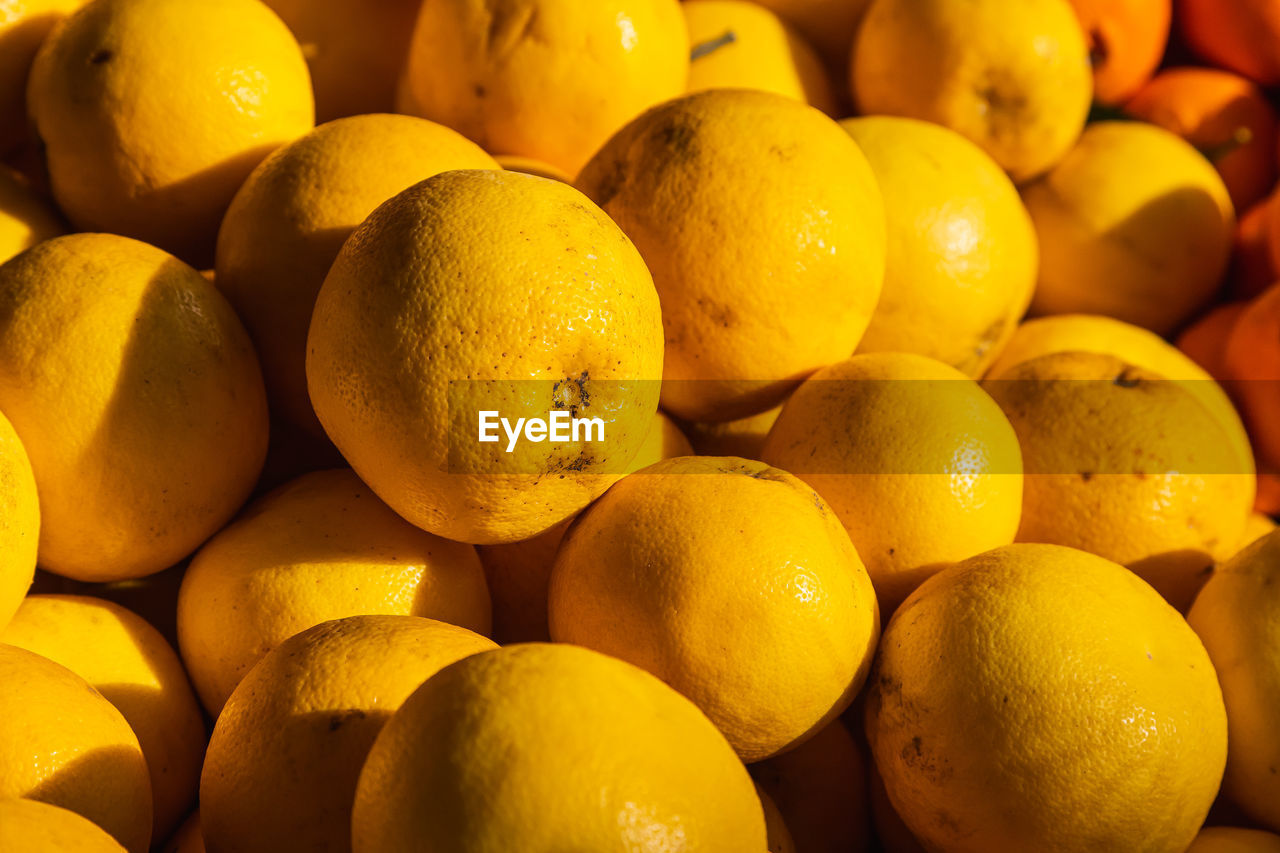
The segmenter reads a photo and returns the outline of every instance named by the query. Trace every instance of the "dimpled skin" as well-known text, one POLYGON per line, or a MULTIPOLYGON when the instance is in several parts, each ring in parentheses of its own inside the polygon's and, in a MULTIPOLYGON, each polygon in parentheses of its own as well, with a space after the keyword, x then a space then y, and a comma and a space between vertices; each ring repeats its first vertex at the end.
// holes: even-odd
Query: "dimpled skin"
POLYGON ((625 663, 582 648, 556 644, 525 644, 477 654, 445 668, 412 694, 381 732, 361 773, 352 817, 354 853, 409 850, 455 853, 552 853, 587 849, 596 853, 742 853, 767 849, 763 811, 748 774, 721 735, 695 706, 650 675, 625 663))
POLYGON ((1260 824, 1280 832, 1280 745, 1275 712, 1280 703, 1280 534, 1270 533, 1218 567, 1200 592, 1187 619, 1200 636, 1216 668, 1226 704, 1229 729, 1229 752, 1223 788, 1224 794, 1260 824))
POLYGON ((689 62, 689 44, 684 19, 676 0, 433 0, 421 7, 399 89, 397 111, 429 118, 456 129, 491 153, 532 156, 574 175, 615 130, 645 109, 685 92, 689 62))
POLYGON ((9 421, 0 413, 0 632, 18 609, 31 584, 35 571, 40 524, 39 502, 31 466, 22 444, 9 421))
POLYGON ((662 360, 661 315, 656 291, 640 254, 618 227, 576 190, 558 182, 514 172, 469 170, 444 173, 417 184, 379 207, 347 241, 320 291, 308 339, 307 371, 312 403, 327 433, 362 479, 397 513, 421 528, 457 541, 489 544, 530 538, 573 515, 619 478, 648 435, 657 406, 662 360), (521 442, 508 454, 506 441, 479 442, 477 412, 497 411, 504 417, 546 417, 551 407, 562 408, 566 390, 578 418, 600 417, 605 422, 604 441, 521 442))
POLYGON ((1141 122, 1110 121, 1091 124, 1070 154, 1038 182, 1024 189, 1024 199, 1038 233, 1041 253, 1040 275, 1031 308, 1033 314, 1100 313, 1164 334, 1171 333, 1213 297, 1226 271, 1235 227, 1234 211, 1226 188, 1212 164, 1186 141, 1159 127, 1141 122))
POLYGON ((138 738, 150 775, 154 809, 153 839, 167 839, 194 804, 206 736, 201 710, 177 655, 161 634, 140 616, 112 602, 87 596, 33 595, 26 598, 8 627, 0 632, 0 641, 47 657, 85 679, 122 713, 138 738))
POLYGON ((79 580, 98 582, 140 577, 165 569, 187 555, 231 517, 250 492, 263 463, 267 441, 267 411, 260 370, 248 337, 225 299, 199 273, 159 249, 125 237, 103 234, 74 234, 45 241, 0 267, 0 406, 22 439, 34 469, 41 507, 40 564, 48 570, 79 580))
POLYGON ((1207 827, 1199 833, 1187 853, 1280 853, 1280 836, 1260 830, 1220 827, 1207 827))
POLYGON ((308 397, 305 372, 306 339, 316 297, 333 261, 348 236, 378 205, 422 179, 453 168, 499 168, 478 146, 448 128, 411 116, 363 115, 327 123, 272 153, 250 175, 231 203, 218 234, 215 282, 243 320, 261 358, 270 404, 276 413, 317 435, 324 435, 308 397))
POLYGON ((862 354, 817 372, 791 396, 765 442, 762 458, 771 465, 795 473, 826 499, 845 527, 868 571, 884 611, 889 613, 920 583, 943 566, 1014 541, 1022 511, 1023 489, 1022 464, 1017 435, 997 405, 978 384, 954 369, 924 356, 901 353, 862 354))
POLYGON ((645 113, 616 134, 578 176, 578 186, 618 222, 645 258, 661 298, 666 346, 662 407, 679 418, 702 421, 732 420, 771 408, 808 373, 848 356, 861 339, 880 293, 884 275, 886 233, 883 201, 868 161, 840 126, 813 108, 773 93, 742 90, 710 90, 671 101, 645 113))
POLYGON ((88 820, 71 811, 34 800, 18 799, 0 800, 0 849, 33 853, 105 853, 124 853, 125 849, 107 833, 88 820))
POLYGON ((222 215, 240 183, 267 153, 313 127, 313 102, 305 59, 285 25, 259 0, 99 0, 79 10, 42 47, 32 68, 28 91, 30 110, 47 151, 54 196, 77 230, 112 231, 148 241, 196 263, 207 262, 222 215))
POLYGON ((834 91, 821 60, 805 39, 788 24, 760 5, 744 0, 689 0, 680 4, 688 27, 690 43, 694 51, 732 33, 732 41, 694 59, 690 64, 688 92, 716 88, 748 88, 774 92, 807 103, 834 117, 838 110, 834 91))
POLYGON ((393 108, 398 77, 406 59, 415 21, 423 0, 263 0, 280 17, 296 37, 306 58, 314 91, 317 123, 354 115, 390 112, 393 108))
POLYGON ((0 693, 0 801, 14 797, 34 799, 74 811, 108 832, 131 853, 146 853, 150 839, 152 822, 151 794, 147 766, 136 737, 123 716, 86 681, 58 664, 26 650, 0 643, 0 682, 6 686, 0 693))
POLYGON ((17 173, 0 166, 0 264, 37 243, 64 233, 64 228, 57 213, 46 201, 35 194, 17 173))
POLYGON ((955 132, 923 121, 887 116, 848 119, 841 122, 868 158, 884 196, 888 228, 888 254, 883 292, 857 350, 861 352, 914 352, 942 361, 970 376, 979 376, 1003 346, 1029 305, 1036 280, 1038 255, 1035 231, 1015 187, 996 163, 979 148, 955 132))
POLYGON ((1253 505, 1257 478, 1250 472, 1239 472, 1227 435, 1208 409, 1179 383, 1106 354, 1067 352, 1033 358, 984 385, 1012 423, 1021 445, 1026 475, 1022 519, 1017 541, 1055 543, 1085 550, 1124 564, 1155 587, 1175 607, 1185 612, 1212 563, 1230 557, 1239 545, 1253 505))
POLYGON ((872 0, 857 34, 851 66, 851 86, 860 114, 891 114, 924 119, 951 128, 979 145, 1019 183, 1046 171, 1068 152, 1084 126, 1092 95, 1092 77, 1086 41, 1074 11, 1067 0, 965 0, 872 0))
POLYGON ((437 619, 487 634, 490 628, 490 604, 481 565, 473 547, 443 539, 414 528, 381 503, 351 471, 344 469, 305 474, 255 502, 238 520, 211 539, 193 559, 183 579, 178 602, 178 635, 183 658, 204 705, 215 717, 242 678, 258 660, 289 637, 324 621, 360 614, 414 615, 437 619))
POLYGON ((899 609, 887 627, 866 705, 866 731, 892 805, 927 849, 956 853, 997 851, 1179 853, 1190 844, 1215 798, 1226 755, 1226 718, 1214 670, 1202 645, 1181 617, 1146 584, 1118 564, 1065 547, 1013 544, 964 561, 927 580, 899 609))
POLYGON ((294 636, 263 658, 238 686, 219 717, 209 744, 200 787, 203 838, 212 849, 270 853, 283 850, 350 851, 350 810, 361 767, 382 726, 413 691, 443 667, 472 654, 497 648, 493 641, 460 627, 414 616, 369 615, 326 622, 294 636))
POLYGON ((691 699, 721 730, 745 762, 765 759, 807 739, 847 707, 864 682, 879 632, 878 611, 870 579, 835 514, 815 492, 792 475, 758 462, 733 458, 685 457, 660 462, 622 480, 574 521, 557 554, 549 592, 549 621, 552 640, 589 647, 643 667, 691 699))

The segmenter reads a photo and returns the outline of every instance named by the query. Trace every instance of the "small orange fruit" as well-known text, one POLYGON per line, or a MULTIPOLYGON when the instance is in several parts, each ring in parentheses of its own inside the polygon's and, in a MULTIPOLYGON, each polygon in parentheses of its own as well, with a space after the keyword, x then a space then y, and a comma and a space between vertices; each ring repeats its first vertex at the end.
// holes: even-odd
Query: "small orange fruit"
POLYGON ((1280 239, 1280 234, 1273 236, 1272 226, 1274 194, 1257 202, 1240 216, 1233 243, 1231 267, 1229 273, 1229 291, 1232 299, 1252 299, 1280 279, 1280 267, 1276 266, 1275 257, 1280 254, 1280 246, 1276 246, 1276 241, 1280 239))
POLYGON ((1155 73, 1164 53, 1169 34, 1172 9, 1172 0, 1071 0, 1088 39, 1090 60, 1093 68, 1095 100, 1106 105, 1120 105, 1135 93, 1155 73))
POLYGON ((1193 360, 1215 379, 1221 382, 1229 378, 1226 373, 1225 358, 1226 346, 1237 319, 1246 308, 1246 302, 1234 302, 1216 306, 1183 331, 1177 339, 1177 347, 1193 360))
POLYGON ((1272 0, 1233 0, 1227 4, 1220 0, 1178 0, 1176 16, 1183 39, 1198 55, 1209 63, 1242 74, 1263 86, 1270 87, 1280 83, 1280 5, 1272 0))

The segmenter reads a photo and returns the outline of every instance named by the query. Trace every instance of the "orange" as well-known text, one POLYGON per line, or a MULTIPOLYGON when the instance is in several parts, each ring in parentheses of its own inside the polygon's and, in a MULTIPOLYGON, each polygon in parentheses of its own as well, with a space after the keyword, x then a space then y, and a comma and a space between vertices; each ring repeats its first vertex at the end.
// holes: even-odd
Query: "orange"
POLYGON ((415 525, 451 539, 482 544, 515 541, 537 535, 579 511, 620 476, 649 433, 658 400, 662 363, 661 312, 657 294, 641 256, 617 225, 578 191, 558 182, 508 171, 463 170, 443 173, 418 184, 382 205, 353 234, 336 259, 317 300, 308 340, 307 375, 312 402, 325 431, 362 479, 394 510, 415 525), (602 427, 559 442, 503 439, 495 419, 550 418, 554 408, 580 420, 599 417, 602 427), (481 412, 490 412, 490 443, 480 442, 481 412))
POLYGON ((183 578, 178 604, 178 631, 183 658, 204 705, 215 717, 240 680, 258 660, 292 635, 322 622, 353 615, 374 614, 427 616, 485 633, 490 629, 490 605, 481 567, 473 547, 448 541, 414 528, 381 503, 349 469, 311 473, 284 485, 251 505, 239 519, 210 540, 195 556, 183 578))
POLYGON ((166 844, 162 849, 163 853, 207 853, 201 832, 199 812, 197 809, 166 844))
POLYGON ((1258 491, 1254 507, 1255 511, 1271 515, 1280 515, 1280 475, 1273 473, 1260 473, 1258 475, 1258 491))
POLYGON ((1273 194, 1256 203, 1241 215, 1238 222, 1232 250, 1232 259, 1228 282, 1231 297, 1237 299, 1249 299, 1259 294, 1280 278, 1280 274, 1273 258, 1280 250, 1273 250, 1272 224, 1273 194))
POLYGON ((927 849, 960 852, 1051 850, 1182 851, 1192 842, 1214 800, 1227 753, 1227 719, 1213 665, 1193 630, 1148 585, 1116 563, 1072 549, 1047 545, 1012 545, 966 560, 937 574, 916 590, 888 624, 866 702, 866 732, 891 805, 927 849))
POLYGON ((773 800, 800 853, 846 853, 866 850, 869 842, 867 764, 862 748, 840 720, 834 720, 804 743, 794 749, 751 766, 750 771, 759 788, 773 800))
POLYGON ((328 621, 293 636, 260 660, 237 687, 220 714, 209 745, 200 781, 201 833, 213 850, 257 851, 308 850, 349 850, 351 805, 361 767, 378 733, 407 696, 443 667, 474 653, 496 648, 493 642, 464 628, 414 616, 370 615, 328 621))
POLYGON ((33 853, 58 853, 62 851, 81 853, 122 853, 125 849, 107 833, 87 819, 69 810, 34 800, 24 799, 2 799, 0 803, 0 849, 33 853))
POLYGON ((1217 672, 1226 705, 1229 730, 1227 765, 1222 792, 1252 819, 1275 831, 1280 831, 1280 778, 1273 770, 1280 765, 1280 739, 1275 724, 1275 709, 1280 698, 1280 573, 1276 570, 1280 536, 1274 531, 1249 545, 1217 569, 1205 584, 1188 615, 1188 621, 1202 639, 1217 672))
POLYGON ((64 233, 64 228, 56 211, 43 199, 36 194, 22 176, 0 165, 0 264, 37 243, 64 233))
POLYGON ((953 131, 915 119, 875 116, 841 121, 869 160, 884 197, 888 229, 888 250, 884 286, 869 325, 858 346, 858 352, 911 352, 935 358, 971 376, 980 376, 1014 330, 1030 302, 1037 275, 1038 253, 1035 231, 1015 187, 998 165, 978 147, 953 131))
POLYGON ((1093 68, 1095 98, 1098 102, 1109 105, 1121 104, 1135 93, 1155 73, 1164 53, 1170 30, 1172 0, 1071 0, 1088 39, 1090 60, 1093 68))
POLYGON ((761 5, 743 0, 688 0, 680 5, 688 27, 692 59, 689 72, 688 92, 717 88, 747 88, 774 92, 809 104, 834 117, 837 111, 836 95, 821 60, 805 39, 788 24, 761 5))
POLYGON ((894 809, 885 790, 883 779, 873 763, 869 772, 870 806, 876 838, 880 843, 884 853, 927 853, 920 843, 911 832, 894 809))
POLYGON ((1254 500, 1256 481, 1251 471, 1244 471, 1221 423, 1185 385, 1108 355, 1076 351, 1046 355, 1026 361, 984 385, 1009 418, 1018 436, 1026 472, 1019 540, 1072 546, 1127 565, 1181 610, 1186 609, 1213 562, 1231 556, 1239 543, 1254 500))
POLYGON ((147 852, 152 826, 151 792, 146 761, 125 718, 85 680, 45 657, 0 642, 0 682, 6 686, 0 694, 0 801, 16 797, 38 800, 73 811, 107 831, 131 853, 147 852))
POLYGON ((150 775, 154 807, 153 839, 167 838, 194 804, 206 736, 201 710, 177 655, 159 632, 141 617, 119 605, 88 596, 29 595, 7 628, 0 632, 0 641, 45 656, 84 678, 121 712, 138 738, 150 775))
POLYGON ((552 640, 592 648, 645 668, 688 697, 712 719, 745 762, 760 761, 805 741, 845 709, 863 684, 879 630, 878 611, 870 579, 838 518, 818 494, 792 475, 761 463, 734 458, 683 457, 661 462, 622 479, 574 521, 557 553, 549 590, 549 623, 552 640))
POLYGON ((703 853, 740 853, 767 849, 762 808, 750 779, 726 741, 694 705, 641 669, 588 650, 560 644, 523 644, 473 655, 443 669, 414 692, 381 730, 361 773, 352 814, 354 853, 416 849, 426 837, 438 848, 469 853, 537 853, 550 850, 619 851, 654 853, 681 849, 703 853))
POLYGON ((437 0, 421 7, 400 85, 397 111, 429 118, 456 129, 492 153, 532 156, 573 175, 616 130, 645 109, 684 92, 687 80, 690 44, 677 0, 437 0))
POLYGON ((217 236, 216 283, 244 321, 261 358, 269 399, 276 414, 322 438, 323 434, 308 397, 305 372, 306 338, 316 297, 333 261, 348 236, 378 205, 417 182, 445 170, 463 168, 497 168, 497 164, 476 145, 450 129, 417 118, 391 115, 363 115, 327 123, 270 154, 249 176, 232 200, 217 236))
POLYGON ((759 459, 766 437, 782 411, 785 402, 758 414, 735 420, 720 422, 682 422, 682 427, 698 455, 709 456, 735 456, 750 459, 759 459))
POLYGON ((1234 302, 1215 306, 1183 331, 1177 339, 1177 347, 1219 382, 1228 379, 1224 362, 1226 345, 1237 319, 1246 308, 1246 302, 1234 302))
POLYGON ((1280 465, 1280 401, 1275 393, 1280 379, 1280 285, 1274 285, 1246 305, 1236 320, 1227 341, 1223 358, 1224 372, 1232 379, 1232 389, 1244 415, 1261 469, 1272 470, 1280 465))
POLYGON ((1025 0, 1012 4, 999 0, 957 3, 952 0, 873 0, 858 30, 851 67, 852 92, 860 113, 898 115, 931 121, 956 131, 981 147, 1019 184, 1047 170, 1067 154, 1082 130, 1090 104, 1092 82, 1085 36, 1068 0, 1025 0))
POLYGON ((1277 115, 1263 92, 1249 80, 1226 71, 1200 68, 1175 68, 1163 71, 1143 87, 1124 107, 1129 114, 1158 125, 1184 138, 1209 158, 1223 179, 1236 210, 1244 211, 1269 193, 1277 179, 1277 115))
POLYGON ((1215 826, 1203 829, 1185 853, 1280 853, 1280 836, 1259 830, 1222 827, 1215 826))
POLYGON ((559 181, 571 185, 574 177, 554 166, 536 159, 514 155, 499 155, 493 159, 502 167, 510 171, 514 171, 559 181))
POLYGON ((820 52, 829 68, 842 70, 848 68, 848 59, 858 25, 872 0, 754 0, 794 26, 820 52))
POLYGON ((1240 541, 1242 547, 1249 545, 1276 529, 1277 525, 1272 518, 1260 512, 1256 511, 1251 513, 1240 541))
POLYGON ((398 77, 407 57, 409 45, 421 0, 380 0, 374 3, 350 0, 263 0, 292 31, 307 62, 314 92, 316 123, 354 115, 393 111, 398 77))
POLYGON ((1003 412, 979 385, 953 368, 919 355, 900 353, 862 354, 817 372, 791 396, 765 442, 761 457, 770 464, 797 475, 823 496, 843 524, 868 570, 884 613, 889 613, 922 581, 945 565, 1015 541, 1023 504, 1022 465, 1017 436, 1003 412))
POLYGON ((1235 225, 1233 207, 1225 185, 1211 164, 1187 142, 1164 129, 1141 122, 1108 121, 1089 125, 1075 148, 1052 171, 1024 190, 1024 199, 1038 233, 1041 254, 1040 275, 1031 308, 1033 314, 1093 313, 1106 315, 1169 335, 1212 299, 1226 271, 1235 225))
POLYGON ((41 508, 40 563, 45 569, 80 580, 100 582, 147 576, 176 563, 227 522, 249 495, 262 465, 267 443, 267 414, 260 370, 249 338, 225 298, 195 270, 161 250, 129 238, 106 234, 74 234, 44 241, 0 267, 0 407, 22 439, 35 475, 41 508))
POLYGON ((18 609, 32 582, 36 565, 40 523, 39 503, 34 476, 26 451, 9 421, 0 413, 0 633, 18 609))
POLYGON ((756 792, 763 809, 766 831, 766 841, 768 853, 797 853, 797 848, 783 817, 778 807, 771 797, 757 786, 756 792))
POLYGON ((1244 75, 1261 85, 1270 87, 1280 83, 1280 53, 1276 50, 1280 42, 1280 5, 1271 0, 1235 0, 1229 4, 1217 0, 1179 0, 1176 11, 1181 35, 1194 52, 1209 63, 1244 75))
POLYGON ((744 90, 711 90, 675 99, 644 114, 614 136, 579 175, 578 185, 619 224, 644 256, 660 296, 666 341, 662 407, 677 418, 699 421, 730 421, 772 408, 811 371, 847 357, 863 335, 879 295, 884 275, 886 239, 884 207, 874 174, 858 147, 838 125, 815 109, 776 94, 744 90))
POLYGON ((26 141, 28 128, 25 94, 28 74, 32 62, 40 46, 50 31, 69 13, 83 4, 84 0, 8 0, 0 9, 0 155, 8 155, 17 149, 26 141))

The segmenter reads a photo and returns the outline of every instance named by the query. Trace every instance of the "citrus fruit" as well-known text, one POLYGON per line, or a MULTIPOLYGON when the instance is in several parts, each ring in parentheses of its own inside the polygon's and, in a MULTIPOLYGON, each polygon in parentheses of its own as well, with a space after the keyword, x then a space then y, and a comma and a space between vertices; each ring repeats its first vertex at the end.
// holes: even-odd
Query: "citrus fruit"
POLYGON ((515 155, 498 155, 494 159, 504 169, 558 181, 571 185, 574 177, 557 167, 539 160, 532 158, 515 155))
POLYGON ((1038 252, 1035 231, 1014 185, 985 152, 957 133, 924 121, 882 115, 841 121, 869 160, 884 197, 888 230, 886 273, 880 299, 857 349, 861 352, 911 352, 937 359, 973 377, 981 374, 1010 336, 1030 302, 1037 275, 1038 252))
POLYGON ((310 473, 281 487, 251 505, 238 520, 215 536, 195 555, 183 579, 178 604, 178 631, 183 658, 204 705, 215 717, 238 683, 258 660, 289 637, 322 622, 352 615, 377 614, 426 616, 487 634, 490 627, 490 604, 480 563, 473 547, 445 540, 414 528, 381 503, 353 473, 346 469, 310 473))
POLYGON ((829 68, 843 70, 848 67, 849 55, 856 29, 872 0, 754 0, 791 24, 819 51, 829 68))
POLYGON ((350 233, 381 203, 419 181, 445 170, 461 168, 498 168, 495 162, 473 143, 448 128, 408 116, 362 115, 330 122, 273 152, 252 172, 233 198, 217 237, 216 283, 245 323, 260 356, 270 403, 278 415, 323 437, 308 397, 305 372, 306 340, 315 299, 334 260, 350 233))
POLYGON ((807 103, 834 117, 837 111, 836 96, 821 59, 798 32, 766 8, 745 0, 688 0, 680 5, 688 28, 692 59, 689 70, 688 91, 693 92, 716 88, 746 88, 773 92, 807 103))
POLYGON ((1177 347, 1219 382, 1228 379, 1224 362, 1226 345, 1237 319, 1247 306, 1245 302, 1234 302, 1215 306, 1183 331, 1177 338, 1177 347))
POLYGON ((977 383, 950 367, 920 355, 901 353, 863 354, 816 372, 791 396, 765 442, 761 457, 768 463, 797 475, 821 494, 843 524, 868 571, 886 616, 921 582, 946 564, 1013 542, 1023 508, 1022 466, 1017 437, 1004 414, 977 383))
POLYGON ((40 521, 39 503, 33 473, 26 453, 10 422, 0 413, 0 632, 18 609, 31 584, 36 566, 40 521))
POLYGON ((75 851, 79 853, 122 853, 125 849, 110 835, 87 819, 69 810, 34 800, 24 799, 2 799, 0 803, 0 849, 33 853, 57 853, 61 851, 75 851))
POLYGON ((1280 579, 1280 536, 1273 532, 1249 545, 1214 571, 1193 604, 1188 619, 1207 649, 1221 683, 1229 727, 1227 769, 1223 784, 1223 793, 1255 820, 1273 830, 1280 831, 1280 741, 1275 724, 1275 709, 1280 701, 1280 579))
POLYGON ((350 810, 360 769, 378 733, 406 697, 439 669, 468 655, 496 647, 492 641, 463 628, 415 616, 371 615, 328 621, 293 636, 265 656, 238 685, 219 716, 208 749, 200 781, 201 833, 214 850, 273 851, 293 849, 346 851, 350 849, 350 810))
POLYGON ((27 80, 31 64, 41 44, 49 33, 67 14, 83 4, 84 0, 8 0, 0 10, 0 155, 7 155, 22 145, 27 135, 28 126, 25 96, 27 80))
POLYGON ((153 839, 168 838, 194 804, 206 736, 201 711, 176 653, 154 627, 128 609, 96 597, 60 595, 33 595, 26 598, 7 628, 0 630, 0 641, 36 653, 62 665, 87 681, 121 712, 137 737, 149 771, 154 809, 153 839))
POLYGON ((1223 371, 1232 381, 1232 390, 1248 425, 1260 468, 1269 470, 1280 464, 1280 403, 1275 392, 1280 375, 1280 285, 1273 285, 1246 305, 1236 319, 1227 339, 1223 356, 1223 371))
POLYGON ((616 129, 647 108, 684 92, 687 80, 690 44, 677 0, 442 0, 421 6, 399 89, 398 111, 428 118, 456 129, 492 153, 532 156, 574 175, 616 129))
POLYGON ((1275 254, 1280 254, 1280 247, 1273 251, 1274 241, 1271 234, 1272 204, 1273 196, 1268 196, 1247 209, 1239 218, 1232 249, 1232 258, 1228 284, 1230 296, 1236 299, 1248 299, 1258 295, 1280 278, 1273 258, 1275 254))
POLYGON ((78 10, 43 45, 32 67, 28 98, 36 129, 46 148, 53 191, 60 207, 77 230, 120 233, 150 242, 196 264, 209 260, 220 219, 239 185, 266 153, 312 128, 313 102, 306 64, 295 40, 281 21, 259 0, 96 0, 78 10))
POLYGON ((44 241, 0 267, 0 407, 22 439, 35 474, 41 507, 40 563, 45 569, 84 581, 106 581, 150 575, 182 559, 229 519, 248 495, 261 468, 267 444, 267 415, 260 371, 250 341, 226 300, 198 272, 161 250, 129 238, 106 234, 75 234, 44 241))
POLYGON ((750 459, 759 459, 767 435, 781 413, 784 403, 770 409, 741 419, 718 422, 682 422, 681 426, 699 456, 735 456, 750 459))
POLYGON ((925 849, 907 827, 890 802, 881 776, 873 762, 870 767, 868 787, 871 811, 876 838, 880 843, 884 853, 926 853, 925 849))
POLYGON ((1106 105, 1121 104, 1141 88, 1154 74, 1164 54, 1169 34, 1172 10, 1172 0, 1071 0, 1088 40, 1090 60, 1093 70, 1095 100, 1106 105))
POLYGON ((768 853, 797 853, 797 848, 783 817, 777 806, 769 795, 763 792, 757 784, 756 792, 762 806, 765 820, 766 832, 766 841, 768 853))
POLYGON ((1046 171, 1066 155, 1082 130, 1090 104, 1092 85, 1087 42, 1068 0, 1027 0, 1014 4, 991 0, 957 4, 949 0, 872 0, 857 32, 851 67, 852 92, 860 113, 898 115, 927 120, 953 129, 982 148, 1019 183, 1046 171))
POLYGON ((628 124, 601 149, 578 177, 578 185, 621 226, 645 258, 660 296, 666 345, 661 404, 674 417, 702 421, 732 420, 772 408, 809 372, 847 356, 861 339, 880 293, 885 263, 885 221, 881 194, 865 157, 839 125, 811 107, 772 93, 742 90, 710 90, 667 102, 628 124))
POLYGON ((1280 83, 1280 55, 1276 52, 1280 41, 1280 7, 1271 0, 1239 0, 1226 4, 1212 0, 1178 0, 1176 15, 1182 37, 1194 52, 1211 64, 1243 74, 1263 86, 1273 86, 1280 83))
POLYGON ((199 811, 197 809, 163 847, 163 853, 207 853, 201 832, 199 811))
POLYGON ((1186 853, 1280 853, 1280 836, 1260 830, 1220 827, 1215 826, 1202 829, 1186 853))
POLYGON ((708 853, 739 853, 766 849, 762 807, 746 772, 723 737, 696 707, 652 676, 619 660, 568 645, 524 644, 473 655, 443 669, 410 696, 380 732, 361 773, 352 814, 354 853, 412 849, 424 838, 457 853, 531 853, 553 849, 654 853, 681 848, 708 853))
POLYGON ((761 760, 802 742, 837 716, 851 702, 864 681, 879 630, 878 609, 867 572, 834 513, 814 491, 792 475, 758 462, 732 458, 683 457, 661 462, 622 479, 574 521, 556 555, 549 591, 549 623, 552 640, 589 647, 645 668, 691 699, 720 729, 745 762, 761 760))
POLYGON ((915 591, 889 622, 867 700, 866 731, 891 804, 927 849, 952 851, 1051 850, 1183 851, 1191 843, 1215 797, 1226 754, 1227 734, 1221 694, 1208 654, 1182 618, 1140 579, 1113 562, 1072 549, 1048 545, 1012 545, 971 558, 937 574, 915 591))
POLYGON ((1041 252, 1040 276, 1031 306, 1032 314, 1093 313, 1106 315, 1164 334, 1174 331, 1212 298, 1226 271, 1235 223, 1232 205, 1224 184, 1212 165, 1188 143, 1164 129, 1140 122, 1110 122, 1091 124, 1069 155, 1044 177, 1024 190, 1024 200, 1036 226, 1041 252))
POLYGON ((307 374, 312 403, 326 432, 362 479, 393 509, 418 527, 460 541, 488 544, 532 537, 573 515, 619 477, 648 434, 657 405, 662 361, 661 319, 658 296, 640 254, 617 226, 577 190, 558 182, 508 171, 462 170, 437 175, 392 198, 365 220, 343 247, 319 294, 308 337, 307 374), (569 441, 506 440, 492 422, 491 443, 481 443, 477 423, 485 411, 517 423, 519 418, 549 420, 553 408, 580 422, 598 417, 601 428, 568 435, 569 441))
POLYGON ((0 642, 0 681, 7 686, 0 694, 0 800, 15 797, 37 800, 77 812, 111 834, 129 853, 146 853, 152 826, 151 792, 146 762, 126 718, 83 679, 45 657, 0 642))
POLYGON ((1231 556, 1238 545, 1253 504, 1256 480, 1250 471, 1242 471, 1221 423, 1183 384, 1110 355, 1065 351, 1032 359, 983 384, 1010 420, 1021 445, 1025 474, 1019 541, 1068 545, 1125 564, 1157 589, 1173 606, 1185 611, 1214 561, 1231 556))
POLYGON ((1262 91, 1249 80, 1226 71, 1198 68, 1176 68, 1163 71, 1144 86, 1124 107, 1127 113, 1165 128, 1187 140, 1211 160, 1224 181, 1236 210, 1243 211, 1268 194, 1276 183, 1277 167, 1277 114, 1262 91))
POLYGON ((32 191, 25 180, 17 173, 0 165, 0 264, 37 243, 64 233, 63 227, 55 210, 32 191))
POLYGON ((1249 517, 1246 523, 1245 530, 1240 541, 1241 547, 1251 544, 1276 529, 1277 524, 1271 517, 1255 510, 1249 517))

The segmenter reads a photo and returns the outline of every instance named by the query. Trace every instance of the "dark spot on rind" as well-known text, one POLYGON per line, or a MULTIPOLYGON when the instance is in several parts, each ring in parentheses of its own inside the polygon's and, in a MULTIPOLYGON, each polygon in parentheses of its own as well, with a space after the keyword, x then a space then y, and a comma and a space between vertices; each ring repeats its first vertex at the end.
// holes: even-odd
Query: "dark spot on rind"
POLYGON ((1126 368, 1113 379, 1113 384, 1120 387, 1127 388, 1132 388, 1136 387, 1140 384, 1141 379, 1133 374, 1130 370, 1126 368))
POLYGON ((89 63, 96 65, 102 64, 111 60, 114 55, 113 50, 102 48, 95 51, 89 58, 89 63))

